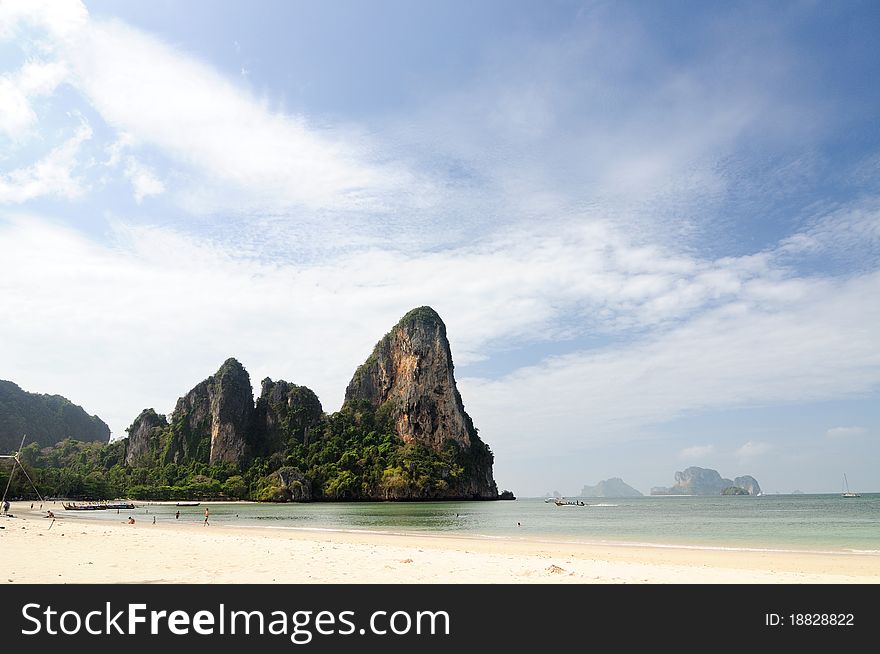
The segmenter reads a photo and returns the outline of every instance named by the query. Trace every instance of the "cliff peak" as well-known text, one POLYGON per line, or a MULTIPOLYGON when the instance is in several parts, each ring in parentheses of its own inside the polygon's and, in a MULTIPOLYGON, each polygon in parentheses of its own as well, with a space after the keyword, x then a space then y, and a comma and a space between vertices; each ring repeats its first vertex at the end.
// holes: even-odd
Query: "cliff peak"
POLYGON ((445 334, 445 325, 441 317, 432 307, 425 305, 410 310, 400 319, 396 326, 401 326, 418 323, 433 325, 437 324, 441 327, 445 334))
POLYGON ((170 451, 174 461, 195 460, 213 464, 223 462, 238 462, 243 458, 249 445, 247 437, 254 405, 253 392, 247 371, 235 358, 229 358, 220 367, 217 372, 200 383, 179 399, 172 416, 173 442, 170 451))
POLYGON ((454 367, 444 322, 431 307, 423 306, 409 311, 376 345, 367 360, 356 371, 346 390, 344 407, 355 408, 363 403, 374 409, 385 409, 394 421, 397 433, 406 442, 420 441, 438 451, 447 439, 452 439, 467 447, 475 433, 470 417, 466 414, 453 374, 454 367))
POLYGON ((485 450, 486 456, 474 494, 497 497, 497 489, 491 473, 492 455, 480 440, 470 417, 466 412, 454 378, 454 366, 444 323, 435 310, 426 305, 407 312, 376 345, 368 358, 355 372, 346 390, 343 409, 354 410, 369 408, 385 416, 393 423, 394 431, 406 443, 418 443, 439 452, 450 440, 464 450, 485 450))

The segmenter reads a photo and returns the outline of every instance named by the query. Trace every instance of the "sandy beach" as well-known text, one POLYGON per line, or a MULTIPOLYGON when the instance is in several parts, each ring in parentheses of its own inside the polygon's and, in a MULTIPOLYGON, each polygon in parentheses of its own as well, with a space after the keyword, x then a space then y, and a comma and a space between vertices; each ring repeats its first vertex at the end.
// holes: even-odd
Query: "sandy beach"
POLYGON ((25 502, 12 503, 13 518, 0 518, 0 553, 4 562, 3 583, 489 583, 661 584, 674 583, 739 584, 845 583, 880 584, 880 556, 874 554, 765 551, 728 551, 713 549, 550 542, 537 540, 383 534, 356 532, 233 527, 216 525, 159 523, 139 519, 136 524, 101 520, 57 511, 55 523, 25 502))

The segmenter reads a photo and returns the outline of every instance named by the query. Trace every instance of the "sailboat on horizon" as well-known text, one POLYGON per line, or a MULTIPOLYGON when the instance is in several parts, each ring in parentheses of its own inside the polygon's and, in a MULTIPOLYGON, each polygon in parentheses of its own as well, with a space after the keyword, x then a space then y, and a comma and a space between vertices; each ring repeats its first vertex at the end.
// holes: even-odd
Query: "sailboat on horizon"
POLYGON ((852 491, 850 491, 845 472, 844 475, 844 492, 842 493, 842 497, 847 497, 851 498, 853 497, 857 498, 862 496, 860 494, 852 491))

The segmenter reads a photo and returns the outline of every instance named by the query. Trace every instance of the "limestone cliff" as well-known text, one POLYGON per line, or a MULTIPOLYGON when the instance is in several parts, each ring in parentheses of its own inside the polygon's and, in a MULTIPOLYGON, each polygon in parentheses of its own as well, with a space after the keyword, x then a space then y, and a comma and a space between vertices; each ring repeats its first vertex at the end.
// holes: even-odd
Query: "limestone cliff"
POLYGON ((269 501, 492 499, 500 497, 493 476, 493 453, 481 439, 465 409, 454 378, 452 357, 444 323, 429 306, 410 311, 379 343, 349 383, 342 410, 326 415, 316 394, 306 387, 265 377, 255 404, 248 373, 237 360, 229 358, 219 370, 179 398, 168 423, 152 409, 144 410, 129 427, 124 460, 130 468, 159 467, 147 484, 137 483, 138 492, 144 497, 163 496, 172 491, 187 497, 241 497, 269 501), (235 464, 219 466, 208 475, 201 464, 235 464))
POLYGON ((716 470, 692 466, 683 471, 675 472, 675 484, 671 487, 655 487, 651 489, 651 495, 720 495, 726 489, 730 487, 742 487, 751 494, 757 494, 761 491, 756 480, 751 476, 738 477, 736 482, 722 477, 716 470), (747 486, 740 486, 740 481, 747 486))
POLYGON ((299 386, 282 380, 274 381, 268 377, 262 380, 260 396, 257 400, 254 412, 254 425, 256 444, 260 453, 269 453, 286 449, 293 442, 297 442, 307 447, 314 432, 323 418, 323 408, 316 394, 305 386, 299 386))
POLYGON ((755 478, 749 475, 737 477, 734 480, 734 486, 741 488, 751 495, 758 495, 762 494, 760 486, 755 478))
POLYGON ((375 347, 370 357, 357 370, 346 390, 345 406, 351 407, 363 402, 375 409, 387 409, 395 424, 397 434, 406 442, 421 442, 438 451, 446 439, 451 439, 469 447, 473 425, 466 413, 454 380, 452 358, 444 324, 437 313, 429 307, 422 307, 409 312, 375 347))
POLYGON ((252 389, 248 373, 236 359, 230 357, 220 368, 216 374, 203 381, 178 400, 171 422, 173 436, 168 458, 178 463, 193 460, 212 464, 226 462, 240 462, 248 450, 248 438, 254 406, 252 389))
POLYGON ((156 463, 163 449, 163 437, 167 434, 168 424, 165 416, 157 414, 154 409, 150 408, 142 411, 127 430, 128 435, 125 459, 125 464, 134 467, 141 467, 150 466, 156 463))
POLYGON ((254 406, 253 392, 249 375, 238 361, 231 358, 226 361, 214 377, 209 387, 209 393, 211 413, 211 434, 210 463, 229 462, 238 462, 243 458, 247 445, 247 435, 254 406))
POLYGON ((377 343, 368 359, 357 369, 346 390, 343 410, 371 409, 390 420, 397 435, 406 443, 419 443, 438 452, 450 442, 465 451, 472 453, 478 461, 469 474, 450 489, 449 495, 495 499, 498 495, 492 472, 493 456, 479 437, 471 419, 465 411, 453 374, 454 366, 444 323, 438 314, 430 307, 419 307, 409 312, 377 343))

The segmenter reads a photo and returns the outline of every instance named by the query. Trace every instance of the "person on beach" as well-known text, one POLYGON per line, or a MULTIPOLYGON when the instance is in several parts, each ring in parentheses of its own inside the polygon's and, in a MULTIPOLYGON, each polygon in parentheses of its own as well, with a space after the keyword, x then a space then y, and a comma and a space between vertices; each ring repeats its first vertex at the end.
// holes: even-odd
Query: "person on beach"
POLYGON ((46 517, 49 518, 54 518, 55 517, 52 511, 48 509, 46 517))
POLYGON ((127 523, 128 524, 135 524, 135 520, 133 517, 129 516, 127 523))
POLYGON ((179 519, 180 512, 179 509, 176 513, 175 519, 179 519))
POLYGON ((10 507, 10 503, 8 500, 4 500, 3 505, 3 513, 7 515, 10 507))
POLYGON ((209 525, 209 510, 206 506, 205 512, 205 516, 204 525, 209 525))
POLYGON ((153 519, 153 520, 152 524, 156 524, 156 517, 154 514, 153 519))

